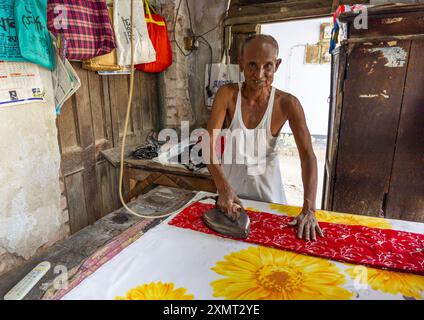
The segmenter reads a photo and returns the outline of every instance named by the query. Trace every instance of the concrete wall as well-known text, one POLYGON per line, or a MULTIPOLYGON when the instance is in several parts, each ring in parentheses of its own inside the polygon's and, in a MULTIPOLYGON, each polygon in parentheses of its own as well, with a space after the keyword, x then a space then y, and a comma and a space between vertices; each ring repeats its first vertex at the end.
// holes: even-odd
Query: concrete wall
POLYGON ((18 265, 69 234, 69 229, 67 223, 68 217, 65 209, 67 201, 61 200, 61 189, 59 181, 60 161, 60 155, 57 136, 56 118, 53 99, 51 77, 47 70, 41 69, 43 82, 47 91, 47 103, 34 103, 10 107, 0 107, 0 148, 1 152, 0 163, 0 274, 18 265))

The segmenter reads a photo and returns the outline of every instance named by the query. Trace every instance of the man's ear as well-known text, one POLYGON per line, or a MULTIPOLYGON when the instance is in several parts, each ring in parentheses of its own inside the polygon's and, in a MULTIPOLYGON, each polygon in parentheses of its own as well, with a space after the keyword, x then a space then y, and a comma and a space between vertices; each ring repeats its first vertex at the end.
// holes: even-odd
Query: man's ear
POLYGON ((282 59, 277 59, 276 64, 275 71, 277 71, 282 61, 282 59))

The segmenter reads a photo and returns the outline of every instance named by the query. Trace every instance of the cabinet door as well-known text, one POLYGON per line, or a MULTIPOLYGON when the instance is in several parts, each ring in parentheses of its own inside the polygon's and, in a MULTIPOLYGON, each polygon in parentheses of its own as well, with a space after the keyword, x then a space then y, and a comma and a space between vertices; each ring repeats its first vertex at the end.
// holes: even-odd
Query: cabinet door
POLYGON ((390 177, 395 149, 395 144, 403 95, 403 91, 410 48, 410 41, 398 41, 396 42, 381 42, 350 45, 347 61, 347 67, 344 85, 343 102, 341 118, 334 190, 334 196, 332 209, 336 211, 378 216, 384 216, 383 208, 389 189, 390 177))
POLYGON ((415 40, 412 43, 404 91, 404 95, 399 125, 392 173, 387 204, 386 217, 391 218, 424 222, 424 58, 423 54, 424 50, 424 40, 415 40))

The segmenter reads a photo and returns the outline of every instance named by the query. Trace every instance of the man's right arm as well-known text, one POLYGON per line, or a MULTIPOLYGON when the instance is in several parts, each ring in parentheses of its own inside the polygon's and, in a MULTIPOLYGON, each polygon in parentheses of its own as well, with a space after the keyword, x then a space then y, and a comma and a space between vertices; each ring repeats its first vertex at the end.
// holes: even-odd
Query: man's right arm
POLYGON ((217 205, 221 210, 233 218, 237 216, 237 206, 234 204, 242 205, 236 194, 229 183, 218 160, 216 153, 216 145, 219 134, 222 128, 227 113, 228 103, 232 95, 230 86, 221 86, 219 89, 215 97, 213 104, 210 118, 207 127, 210 139, 210 147, 209 158, 207 162, 208 169, 211 174, 216 186, 219 195, 217 205))

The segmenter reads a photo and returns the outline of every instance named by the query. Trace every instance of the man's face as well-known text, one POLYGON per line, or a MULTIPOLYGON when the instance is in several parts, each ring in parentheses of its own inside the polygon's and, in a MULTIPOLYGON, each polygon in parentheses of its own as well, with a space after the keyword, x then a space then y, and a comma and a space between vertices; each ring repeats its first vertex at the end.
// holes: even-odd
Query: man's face
POLYGON ((239 63, 241 69, 244 73, 246 85, 255 90, 271 86, 274 78, 274 74, 277 70, 281 62, 281 59, 277 59, 277 51, 271 42, 261 39, 253 39, 245 45, 244 50, 241 56, 239 63))

